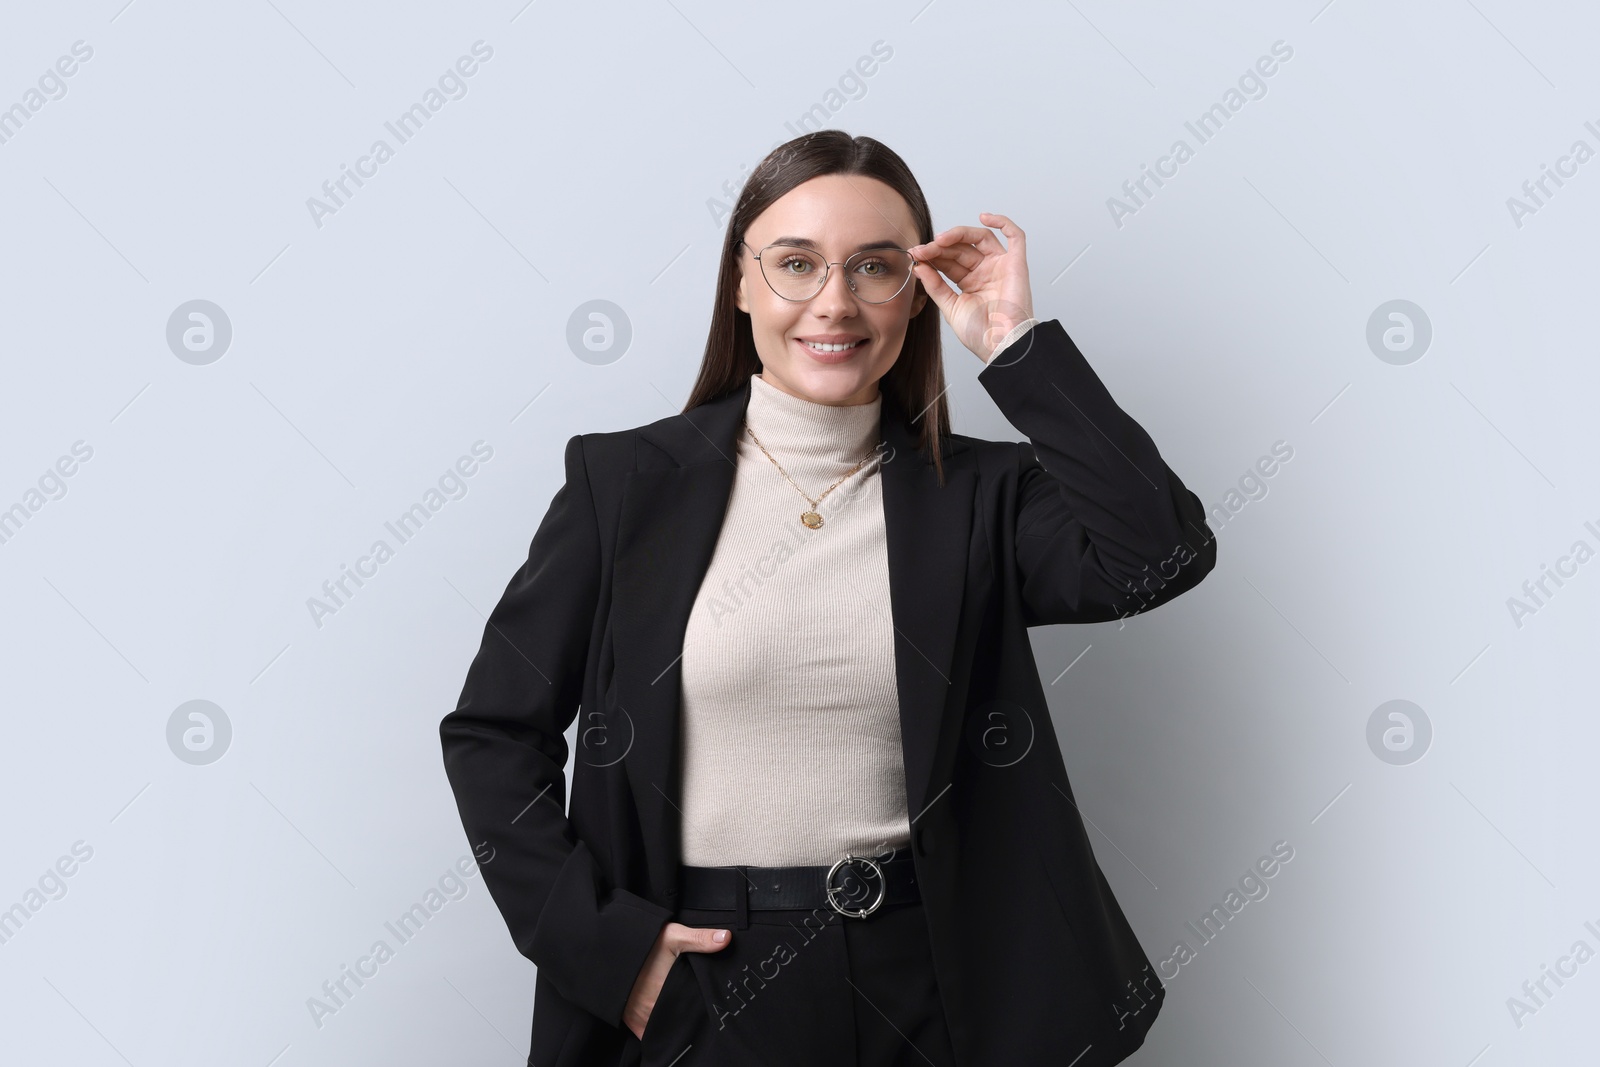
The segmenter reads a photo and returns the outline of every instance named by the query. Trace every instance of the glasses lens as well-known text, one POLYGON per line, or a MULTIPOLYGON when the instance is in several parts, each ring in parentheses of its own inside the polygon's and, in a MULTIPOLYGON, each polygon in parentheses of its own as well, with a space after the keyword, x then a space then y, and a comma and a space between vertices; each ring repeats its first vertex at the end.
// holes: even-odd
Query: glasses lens
POLYGON ((779 296, 791 300, 805 300, 819 291, 827 268, 823 256, 804 247, 781 245, 771 245, 761 252, 760 264, 768 283, 779 296))
POLYGON ((845 265, 856 296, 869 303, 882 303, 892 299, 902 291, 911 275, 912 260, 909 254, 898 249, 873 249, 856 254, 845 265))
MULTIPOLYGON (((783 298, 797 301, 811 299, 821 288, 828 268, 824 257, 815 251, 797 246, 773 245, 762 251, 760 262, 765 277, 774 291, 783 298)), ((908 253, 898 249, 871 249, 857 254, 845 263, 846 276, 857 298, 867 303, 882 303, 892 299, 902 291, 911 276, 912 259, 908 253)))

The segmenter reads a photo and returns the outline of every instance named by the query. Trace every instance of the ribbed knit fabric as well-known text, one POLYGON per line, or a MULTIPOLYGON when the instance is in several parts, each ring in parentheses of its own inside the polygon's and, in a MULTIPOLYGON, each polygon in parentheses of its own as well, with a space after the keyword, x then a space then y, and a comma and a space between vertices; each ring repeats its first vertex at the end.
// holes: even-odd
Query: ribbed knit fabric
MULTIPOLYGON (((866 856, 909 845, 884 515, 876 456, 819 503, 823 526, 809 530, 799 519, 811 506, 742 429, 737 444, 735 478, 719 538, 687 623, 681 669, 680 751, 682 760, 681 861, 691 866, 831 864, 849 852, 866 856)), ((864 405, 830 406, 793 396, 754 374, 745 420, 783 469, 813 500, 872 450, 880 438, 882 396, 864 405)), ((1037 322, 1031 319, 1009 332, 997 352, 1037 322)))
MULTIPOLYGON (((830 864, 849 851, 869 855, 909 843, 882 500, 877 456, 819 503, 823 527, 808 530, 799 519, 811 507, 749 437, 740 432, 734 483, 719 540, 688 621, 681 672, 682 861, 692 866, 830 864)), ((868 404, 834 407, 793 396, 753 374, 746 420, 774 458, 813 499, 855 465, 880 439, 881 396, 868 404)))

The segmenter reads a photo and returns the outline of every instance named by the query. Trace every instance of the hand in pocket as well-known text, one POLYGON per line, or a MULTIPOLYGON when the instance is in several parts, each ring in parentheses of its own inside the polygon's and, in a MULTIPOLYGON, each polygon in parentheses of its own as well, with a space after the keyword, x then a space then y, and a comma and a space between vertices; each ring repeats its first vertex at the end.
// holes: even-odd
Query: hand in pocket
POLYGON ((672 966, 681 952, 718 952, 727 946, 731 937, 730 931, 719 929, 702 929, 668 921, 663 926, 635 981, 622 1016, 623 1023, 635 1036, 641 1038, 672 966))

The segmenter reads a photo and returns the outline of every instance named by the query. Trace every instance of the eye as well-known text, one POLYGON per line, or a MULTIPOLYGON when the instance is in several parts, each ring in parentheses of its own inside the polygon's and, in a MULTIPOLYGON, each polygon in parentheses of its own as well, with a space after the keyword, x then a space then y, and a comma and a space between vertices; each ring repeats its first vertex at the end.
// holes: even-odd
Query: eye
POLYGON ((781 260, 777 266, 779 271, 791 273, 804 273, 804 271, 792 271, 788 269, 793 265, 799 265, 808 269, 813 265, 804 257, 791 255, 781 260))
POLYGON ((878 259, 874 259, 858 264, 857 269, 870 277, 874 277, 888 270, 887 264, 878 259), (867 267, 876 268, 875 272, 866 270, 867 267))

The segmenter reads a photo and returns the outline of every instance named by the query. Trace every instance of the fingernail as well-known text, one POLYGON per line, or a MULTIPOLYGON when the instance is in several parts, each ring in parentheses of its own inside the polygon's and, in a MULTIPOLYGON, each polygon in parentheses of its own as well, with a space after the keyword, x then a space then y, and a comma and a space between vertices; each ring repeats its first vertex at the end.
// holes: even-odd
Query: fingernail
POLYGON ((718 943, 721 943, 727 941, 729 934, 727 930, 718 930, 713 935, 713 940, 718 943))

